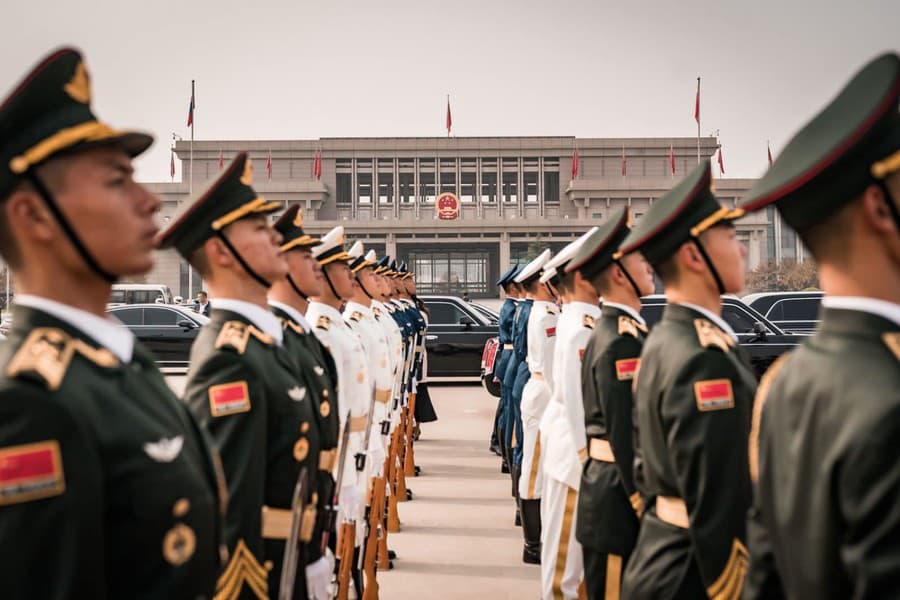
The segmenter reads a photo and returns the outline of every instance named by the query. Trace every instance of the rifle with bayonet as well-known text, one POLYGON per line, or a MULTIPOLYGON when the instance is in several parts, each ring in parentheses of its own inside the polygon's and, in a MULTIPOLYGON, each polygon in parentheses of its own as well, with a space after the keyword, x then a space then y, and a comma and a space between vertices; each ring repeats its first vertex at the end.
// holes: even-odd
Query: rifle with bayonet
POLYGON ((308 484, 307 467, 301 467, 293 493, 291 505, 291 523, 288 536, 285 543, 279 587, 278 600, 289 600, 293 598, 297 567, 300 550, 301 527, 306 506, 306 488, 308 484))
POLYGON ((342 433, 339 448, 339 459, 335 485, 331 503, 326 507, 327 513, 321 544, 321 550, 324 555, 328 546, 331 531, 335 528, 336 519, 339 506, 339 500, 341 487, 342 483, 350 433, 350 412, 348 411, 343 432, 342 433))

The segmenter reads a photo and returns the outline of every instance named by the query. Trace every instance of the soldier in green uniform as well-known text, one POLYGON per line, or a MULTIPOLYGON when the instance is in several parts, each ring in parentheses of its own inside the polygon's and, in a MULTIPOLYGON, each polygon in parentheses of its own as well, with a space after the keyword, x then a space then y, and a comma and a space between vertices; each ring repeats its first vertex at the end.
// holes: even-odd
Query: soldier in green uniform
POLYGON ((698 598, 731 599, 739 597, 747 564, 745 543, 746 517, 750 502, 749 468, 744 440, 749 436, 751 405, 756 386, 755 376, 730 327, 721 318, 721 294, 738 292, 744 287, 745 251, 731 222, 743 213, 720 205, 711 190, 710 162, 704 161, 650 208, 619 248, 623 255, 639 250, 660 275, 669 304, 644 344, 634 398, 638 433, 637 456, 643 467, 637 474, 636 487, 647 502, 638 537, 623 579, 624 598, 698 598))
MULTIPOLYGON (((312 327, 304 316, 309 304, 309 297, 321 295, 324 281, 320 265, 312 256, 311 248, 320 243, 320 239, 306 234, 302 228, 302 211, 294 204, 275 222, 275 228, 282 236, 281 248, 288 265, 288 275, 283 279, 275 281, 269 291, 268 298, 271 309, 281 322, 284 332, 284 346, 297 362, 297 367, 304 375, 311 390, 314 411, 318 418, 320 448, 318 469, 319 489, 318 493, 324 507, 331 502, 334 492, 333 473, 337 465, 339 425, 336 389, 337 379, 336 367, 330 353, 312 332, 312 327)), ((320 529, 328 529, 328 540, 332 547, 335 540, 334 519, 329 517, 328 511, 334 512, 336 508, 329 506, 319 514, 320 529)))
POLYGON ((318 402, 297 372, 296 362, 284 348, 282 323, 268 309, 266 295, 271 283, 287 276, 287 266, 280 249, 281 235, 267 222, 267 215, 282 206, 258 196, 252 187, 252 166, 244 152, 203 192, 183 205, 160 237, 161 247, 173 247, 199 271, 215 299, 210 322, 202 329, 193 345, 185 399, 198 420, 211 434, 222 457, 230 497, 225 532, 230 559, 217 584, 217 598, 277 597, 285 542, 289 534, 293 491, 302 468, 307 470, 308 478, 301 532, 302 560, 297 569, 294 598, 327 598, 331 568, 318 543, 312 543, 318 496, 313 490, 319 462, 318 402))
POLYGON ((583 469, 577 504, 576 537, 582 547, 584 559, 585 589, 589 599, 618 600, 622 572, 636 541, 643 504, 633 482, 633 458, 632 383, 640 363, 639 357, 647 331, 646 325, 640 314, 640 297, 654 293, 653 273, 640 252, 621 256, 617 249, 630 231, 630 216, 626 208, 613 215, 608 223, 585 240, 565 269, 581 271, 603 297, 602 316, 595 321, 593 334, 585 349, 581 375, 588 457, 583 469))
POLYGON ((0 569, 4 598, 211 598, 220 564, 219 542, 225 499, 214 456, 188 411, 168 388, 148 350, 104 311, 113 282, 120 277, 141 275, 151 269, 159 200, 132 179, 132 159, 153 143, 149 135, 114 130, 92 114, 89 73, 80 53, 64 48, 45 58, 0 105, 0 252, 17 280, 15 324, 0 352, 0 569))
POLYGON ((745 209, 756 210, 774 204, 786 223, 796 230, 816 261, 824 297, 821 327, 800 348, 773 365, 762 381, 754 410, 750 449, 751 473, 757 481, 749 531, 751 561, 745 598, 779 598, 856 599, 897 597, 900 587, 900 311, 900 56, 889 52, 868 63, 819 114, 793 137, 777 160, 743 200, 745 209))

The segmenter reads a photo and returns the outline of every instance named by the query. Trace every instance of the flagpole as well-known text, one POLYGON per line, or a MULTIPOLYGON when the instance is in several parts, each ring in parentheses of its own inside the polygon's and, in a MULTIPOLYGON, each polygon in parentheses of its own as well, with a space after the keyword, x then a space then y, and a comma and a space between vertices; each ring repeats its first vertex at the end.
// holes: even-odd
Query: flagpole
MULTIPOLYGON (((194 122, 195 118, 193 114, 195 111, 195 80, 192 80, 191 107, 191 132, 189 154, 189 197, 193 195, 192 191, 193 171, 193 152, 194 130, 194 122)), ((188 292, 191 297, 193 297, 193 266, 188 262, 188 292)))
MULTIPOLYGON (((697 113, 697 163, 699 164, 701 159, 700 150, 700 113, 698 108, 697 113)), ((698 84, 697 91, 697 105, 699 108, 700 81, 700 77, 698 75, 697 80, 698 84)))

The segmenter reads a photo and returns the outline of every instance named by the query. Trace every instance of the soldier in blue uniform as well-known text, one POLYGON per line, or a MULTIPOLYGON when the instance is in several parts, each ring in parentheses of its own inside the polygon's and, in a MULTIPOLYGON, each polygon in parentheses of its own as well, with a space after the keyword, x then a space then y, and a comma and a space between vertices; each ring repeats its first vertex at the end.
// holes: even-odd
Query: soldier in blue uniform
POLYGON ((499 314, 499 325, 498 346, 495 357, 493 375, 501 384, 501 397, 498 402, 491 439, 491 451, 502 457, 502 466, 501 471, 505 473, 509 472, 503 447, 502 437, 500 431, 503 412, 503 392, 502 382, 506 364, 510 356, 509 350, 512 350, 511 335, 513 320, 518 299, 518 291, 511 281, 518 271, 518 266, 513 266, 499 278, 496 285, 502 288, 506 296, 499 314))

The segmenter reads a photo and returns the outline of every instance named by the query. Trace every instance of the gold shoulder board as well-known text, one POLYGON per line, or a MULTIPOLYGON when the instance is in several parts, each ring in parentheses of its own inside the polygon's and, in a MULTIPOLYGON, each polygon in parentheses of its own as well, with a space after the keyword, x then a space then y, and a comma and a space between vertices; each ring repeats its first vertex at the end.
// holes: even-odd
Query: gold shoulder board
POLYGON ((629 335, 635 338, 638 338, 638 334, 637 323, 629 317, 620 314, 618 321, 618 335, 629 335))
POLYGON ((275 344, 274 338, 270 335, 260 330, 253 325, 249 325, 247 328, 248 333, 250 334, 262 343, 270 346, 275 344))
POLYGON ((44 382, 48 390, 55 390, 59 388, 71 361, 75 349, 70 336, 62 330, 54 328, 36 328, 29 335, 9 363, 7 369, 7 375, 14 378, 26 373, 33 373, 39 376, 44 382))
POLYGON ((329 330, 330 326, 330 320, 326 315, 321 315, 317 320, 316 327, 323 330, 329 330))
POLYGON ((250 332, 247 324, 240 321, 226 321, 216 340, 215 345, 216 349, 227 347, 234 348, 239 354, 243 354, 246 350, 250 332))
POLYGON ((706 319, 695 319, 694 323, 700 345, 705 348, 715 347, 720 349, 727 354, 735 343, 729 335, 717 327, 710 321, 706 319))
POLYGON ((590 329, 594 329, 595 325, 595 319, 590 315, 585 314, 583 320, 583 326, 590 329))
POLYGON ((885 333, 882 337, 885 343, 897 359, 900 360, 900 332, 893 332, 891 333, 885 333))

